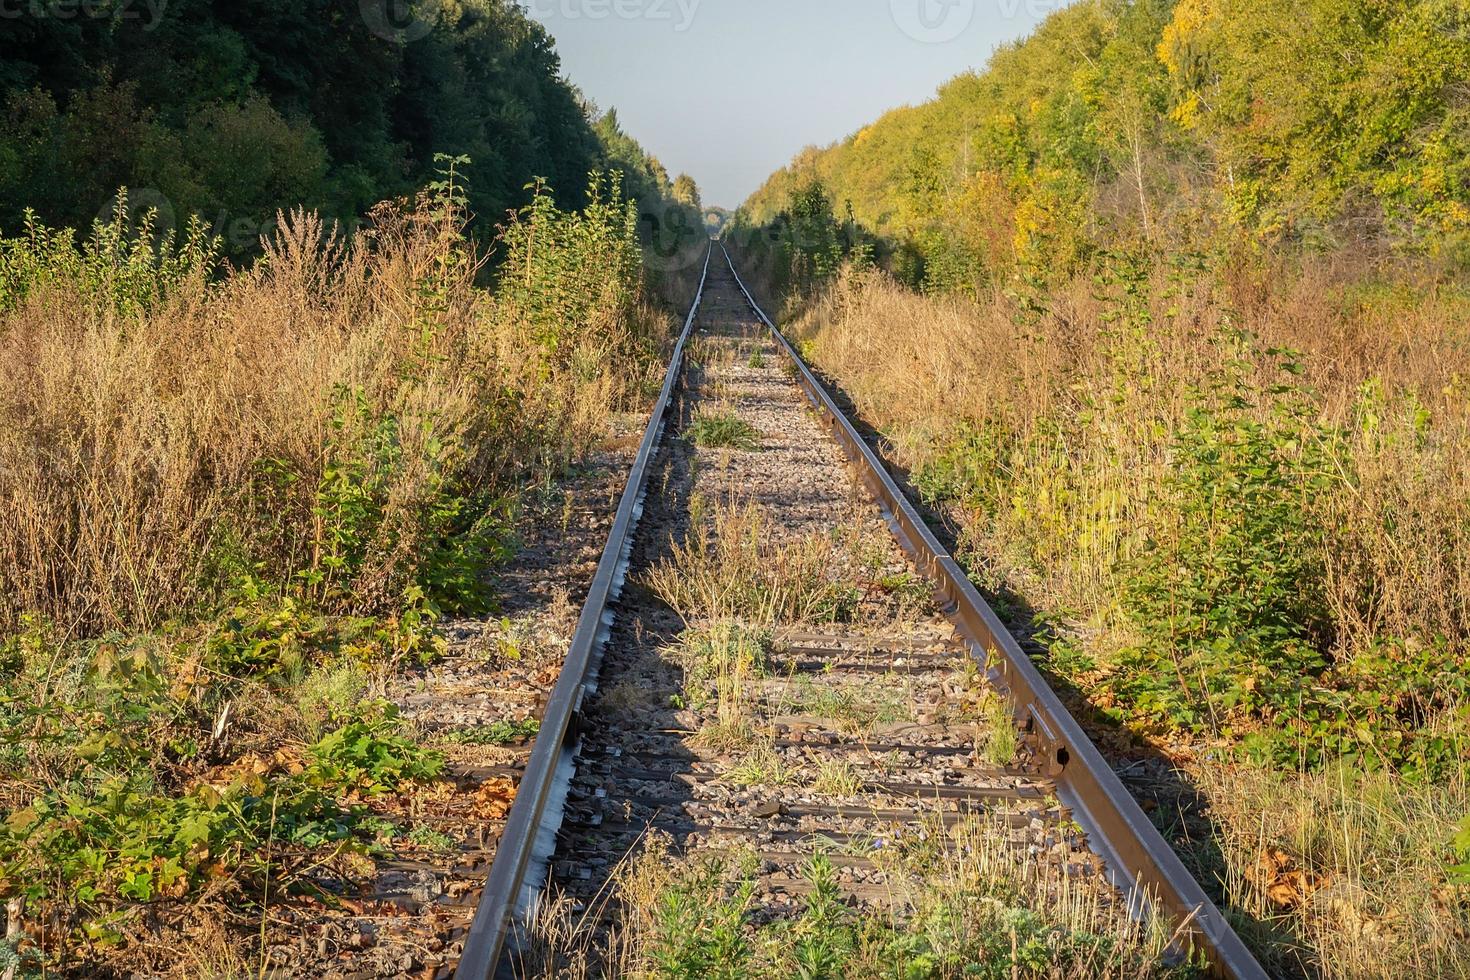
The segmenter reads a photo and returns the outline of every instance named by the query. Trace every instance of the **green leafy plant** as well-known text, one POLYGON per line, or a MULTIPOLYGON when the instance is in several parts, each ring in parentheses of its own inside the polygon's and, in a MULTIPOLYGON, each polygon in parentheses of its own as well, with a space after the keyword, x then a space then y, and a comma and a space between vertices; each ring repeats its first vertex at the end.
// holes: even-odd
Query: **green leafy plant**
MULTIPOLYGON (((312 746, 301 764, 245 759, 227 767, 214 778, 171 788, 166 769, 138 751, 139 743, 115 741, 116 728, 104 728, 102 745, 78 747, 79 766, 65 779, 10 814, 0 829, 0 885, 38 909, 75 907, 85 932, 96 941, 117 941, 119 925, 143 903, 166 897, 179 898, 230 874, 253 890, 264 889, 267 874, 287 877, 306 853, 326 848, 373 852, 384 829, 382 821, 341 801, 404 790, 413 782, 435 778, 442 770, 442 758, 419 748, 400 733, 396 715, 385 707, 369 720, 350 723, 312 746), (273 870, 264 859, 267 840, 281 843, 273 870)), ((133 673, 128 701, 136 701, 141 672, 133 673)))
POLYGON ((624 199, 622 175, 594 173, 589 177, 588 205, 578 212, 559 209, 544 181, 538 180, 526 186, 532 200, 517 213, 502 234, 507 253, 500 281, 500 295, 523 313, 546 356, 561 368, 571 367, 576 350, 589 345, 610 356, 627 357, 636 352, 636 338, 618 332, 629 321, 637 295, 642 261, 637 232, 637 207, 624 199))
POLYGON ((745 933, 745 919, 754 895, 755 882, 747 878, 735 886, 732 894, 726 896, 718 864, 710 864, 686 878, 676 881, 659 896, 656 909, 656 932, 648 954, 659 976, 668 980, 696 980, 707 977, 731 980, 748 975, 751 951, 745 933))
POLYGON ((135 214, 126 188, 119 191, 110 215, 97 219, 83 248, 77 248, 72 231, 54 231, 45 227, 32 210, 25 211, 23 237, 0 240, 0 314, 13 308, 40 287, 59 284, 91 295, 110 309, 124 316, 138 316, 187 286, 202 288, 220 261, 219 244, 196 217, 191 219, 182 237, 164 226, 155 209, 135 214))
POLYGON ((438 736, 439 741, 451 744, 503 746, 523 742, 535 736, 539 731, 539 721, 535 719, 527 719, 520 722, 498 721, 485 725, 452 730, 438 736))
POLYGON ((808 860, 801 873, 811 887, 802 916, 795 925, 790 956, 795 975, 805 980, 839 980, 846 975, 846 964, 856 945, 856 939, 851 923, 851 914, 843 902, 832 861, 824 854, 817 854, 808 860))
POLYGON ((1449 875, 1451 879, 1460 883, 1470 885, 1470 816, 1467 816, 1460 824, 1451 842, 1451 848, 1456 862, 1449 867, 1449 875))
POLYGON ((312 783, 368 797, 396 792, 409 783, 433 779, 443 771, 444 761, 441 755, 424 749, 402 733, 402 726, 396 710, 389 704, 361 706, 371 717, 348 723, 325 737, 311 749, 312 764, 306 770, 308 780, 312 783))
MULTIPOLYGON (((1244 339, 1236 338, 1241 355, 1197 394, 1174 441, 1172 469, 1165 488, 1163 510, 1143 551, 1121 577, 1123 606, 1141 641, 1123 654, 1113 685, 1141 712, 1196 731, 1221 731, 1252 719, 1273 719, 1299 705, 1303 686, 1329 666, 1320 648, 1325 618, 1319 587, 1321 572, 1316 564, 1320 531, 1308 510, 1308 497, 1324 478, 1319 446, 1327 436, 1314 428, 1301 392, 1289 383, 1262 390, 1251 383, 1244 339), (1264 422, 1256 412, 1263 400, 1270 413, 1264 422)), ((1279 368, 1288 377, 1298 369, 1293 361, 1283 358, 1279 368)))
POLYGON ((439 854, 447 854, 453 851, 455 844, 454 838, 449 835, 428 826, 420 826, 414 828, 404 839, 413 846, 439 854))

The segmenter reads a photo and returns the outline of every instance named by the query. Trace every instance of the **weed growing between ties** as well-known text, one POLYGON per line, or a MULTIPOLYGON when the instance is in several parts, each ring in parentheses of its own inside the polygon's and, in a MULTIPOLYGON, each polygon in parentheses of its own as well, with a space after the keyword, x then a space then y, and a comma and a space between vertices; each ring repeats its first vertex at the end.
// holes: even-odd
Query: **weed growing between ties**
POLYGON ((988 689, 983 695, 978 706, 977 747, 982 758, 994 766, 1007 766, 1014 761, 1020 746, 1019 735, 1014 710, 1004 698, 988 689))
POLYGON ((851 618, 858 598, 854 590, 829 579, 836 545, 829 536, 817 533, 791 541, 776 540, 769 532, 767 513, 756 504, 720 504, 708 515, 702 505, 694 508, 693 530, 686 545, 674 544, 672 555, 646 573, 649 588, 688 622, 732 620, 758 626, 812 622, 841 622, 851 618))
POLYGON ((686 430, 686 437, 701 448, 727 448, 750 452, 760 448, 761 435, 755 427, 739 417, 733 409, 703 411, 693 420, 686 430))
POLYGON ((1067 978, 1183 978, 1203 975, 1191 966, 1166 966, 1164 954, 1172 937, 1156 919, 1141 923, 1117 915, 1091 890, 1007 846, 1002 828, 981 823, 936 831, 945 846, 878 849, 891 883, 892 909, 855 908, 842 889, 830 857, 820 854, 808 859, 802 873, 809 891, 788 917, 753 916, 758 886, 756 858, 696 861, 673 859, 664 839, 656 837, 618 873, 609 904, 619 910, 618 927, 606 941, 593 938, 591 917, 580 919, 565 907, 548 906, 539 922, 534 969, 571 977, 626 975, 662 978, 766 975, 823 978, 932 978, 1041 976, 1067 978))
POLYGON ((750 742, 756 720, 752 715, 753 700, 750 685, 765 675, 768 668, 771 640, 768 631, 747 629, 736 623, 719 622, 706 629, 691 630, 683 635, 681 652, 686 674, 685 692, 689 706, 697 711, 714 704, 716 720, 698 736, 703 742, 720 747, 735 747, 750 742))
POLYGON ((832 678, 801 675, 793 678, 776 700, 775 707, 782 713, 809 715, 826 719, 842 734, 852 737, 866 737, 879 725, 914 721, 912 685, 906 675, 890 674, 870 681, 844 683, 832 678))
MULTIPOLYGON (((33 223, 23 238, 0 242, 0 727, 0 894, 15 902, 28 966, 94 965, 110 955, 148 963, 141 930, 213 921, 224 907, 247 915, 310 894, 332 901, 405 840, 416 794, 453 792, 438 780, 443 764, 381 698, 389 675, 441 657, 440 616, 490 609, 487 572, 509 555, 520 488, 544 483, 603 436, 608 410, 641 396, 668 325, 641 302, 639 250, 630 207, 598 180, 585 211, 560 211, 542 187, 507 229, 501 287, 493 294, 473 285, 482 261, 463 232, 464 197, 453 160, 414 208, 380 206, 366 231, 344 240, 308 214, 291 215, 255 267, 216 278, 213 246, 196 227, 181 240, 132 234, 125 205, 83 243, 33 223)), ((480 745, 523 739, 529 728, 454 733, 480 745)))

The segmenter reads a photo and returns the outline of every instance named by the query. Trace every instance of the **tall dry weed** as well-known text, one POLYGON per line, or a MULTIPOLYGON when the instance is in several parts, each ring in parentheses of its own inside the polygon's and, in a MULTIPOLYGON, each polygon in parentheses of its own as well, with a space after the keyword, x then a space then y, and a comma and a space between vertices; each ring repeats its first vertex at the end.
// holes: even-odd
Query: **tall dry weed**
POLYGON ((1200 761, 1189 766, 1209 802, 1222 837, 1201 844, 1200 874, 1217 875, 1248 936, 1275 971, 1331 976, 1465 975, 1465 893, 1449 877, 1450 840, 1465 815, 1465 698, 1470 686, 1470 414, 1464 378, 1470 377, 1469 301, 1462 291, 1436 282, 1382 282, 1379 271, 1323 262, 1207 272, 1162 264, 1065 284, 1030 300, 996 291, 976 301, 917 295, 876 274, 849 275, 810 302, 792 328, 816 360, 892 440, 921 490, 957 505, 974 570, 1021 596, 1069 635, 1052 649, 1048 666, 1077 682, 1105 712, 1160 728, 1196 727, 1262 751, 1275 768, 1200 761), (1239 644, 1241 623, 1301 667, 1258 675, 1265 660, 1239 644), (1187 649, 1180 625, 1204 621, 1232 629, 1187 649), (1253 619, 1272 602, 1291 619, 1304 607, 1315 623, 1253 619), (1233 582, 1255 590, 1236 599, 1218 586, 1233 582), (1129 608, 1146 590, 1145 623, 1129 608), (1238 507, 1242 491, 1271 505, 1238 507), (1205 695, 1181 705, 1180 692, 1194 686, 1205 695), (1201 671, 1183 678, 1169 663, 1201 671), (1159 657, 1138 655, 1152 641, 1159 657))
MULTIPOLYGON (((393 598, 423 560, 424 540, 465 517, 438 511, 447 496, 489 502, 582 452, 604 433, 608 411, 636 395, 652 360, 624 347, 617 362, 588 335, 578 371, 549 363, 528 339, 522 312, 474 285, 481 264, 450 216, 427 203, 415 210, 381 206, 366 231, 346 241, 308 213, 286 215, 257 265, 215 281, 203 263, 146 303, 113 303, 106 284, 35 275, 0 319, 0 629, 12 629, 23 612, 37 612, 69 634, 148 629, 212 599, 239 573, 253 571, 282 582, 304 575, 323 594, 331 578, 345 603, 367 609, 393 598), (334 545, 352 506, 370 496, 374 514, 360 526, 352 563, 332 565, 334 545)), ((633 324, 618 325, 652 348, 666 326, 645 304, 633 324)))

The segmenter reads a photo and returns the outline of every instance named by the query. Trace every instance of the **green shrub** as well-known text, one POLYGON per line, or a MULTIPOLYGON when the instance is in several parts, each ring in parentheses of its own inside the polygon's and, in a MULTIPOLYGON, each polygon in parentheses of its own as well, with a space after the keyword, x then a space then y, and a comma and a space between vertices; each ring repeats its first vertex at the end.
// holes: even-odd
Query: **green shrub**
POLYGON ((94 222, 89 236, 79 246, 73 230, 51 230, 40 223, 33 212, 26 212, 24 233, 18 238, 0 238, 0 314, 16 308, 28 294, 45 285, 59 285, 95 298, 102 305, 123 315, 139 315, 185 285, 203 286, 220 261, 218 244, 198 220, 191 221, 182 236, 158 227, 159 216, 152 210, 137 214, 130 206, 126 189, 121 190, 109 219, 94 222))
MULTIPOLYGON (((303 765, 243 759, 211 779, 170 787, 169 766, 139 751, 139 741, 118 738, 118 727, 103 727, 76 747, 79 767, 9 815, 0 829, 0 890, 23 897, 31 911, 72 909, 90 939, 119 940, 118 926, 136 913, 139 905, 161 898, 181 898, 218 879, 232 875, 249 895, 264 890, 267 874, 283 879, 311 853, 326 848, 371 852, 388 826, 362 809, 344 806, 344 800, 406 790, 410 783, 437 777, 443 758, 420 749, 402 735, 393 712, 380 709, 372 719, 348 724, 310 748, 303 765), (266 842, 280 844, 272 859, 266 842)), ((110 702, 115 710, 134 703, 146 686, 134 682, 127 698, 110 702)), ((147 711, 133 708, 140 719, 147 711)))
POLYGON ((700 980, 705 977, 731 980, 748 975, 750 950, 745 933, 745 918, 753 899, 755 883, 748 879, 739 883, 728 897, 720 879, 721 869, 717 864, 709 864, 696 874, 676 882, 659 896, 656 911, 655 935, 648 954, 657 976, 666 980, 700 980))
POLYGON ((914 477, 914 485, 926 503, 932 505, 951 500, 958 500, 988 521, 996 516, 1003 503, 1007 466, 1016 439, 997 421, 990 418, 976 421, 963 421, 943 439, 942 444, 924 458, 914 477))
POLYGON ((633 318, 642 266, 635 205, 624 200, 621 175, 593 174, 589 177, 588 205, 581 211, 561 211, 543 181, 530 184, 531 202, 517 213, 502 235, 507 251, 499 282, 499 295, 522 313, 546 355, 559 366, 566 367, 580 346, 588 346, 621 358, 637 353, 635 339, 624 332, 633 318))
POLYGON ((858 945, 852 914, 845 904, 838 884, 836 871, 830 859, 824 854, 818 853, 808 860, 802 870, 803 877, 811 887, 801 918, 795 922, 791 932, 789 958, 792 975, 807 980, 839 980, 848 975, 848 963, 858 945))
POLYGON ((455 611, 484 612, 491 604, 484 572, 511 554, 506 503, 474 493, 465 472, 469 448, 459 439, 441 438, 430 421, 411 439, 405 437, 399 416, 374 410, 364 389, 339 387, 334 394, 334 410, 324 465, 312 509, 316 529, 312 564, 296 575, 309 596, 326 607, 393 608, 392 599, 418 586, 429 600, 455 611), (417 448, 417 455, 410 455, 405 445, 417 448))
MULTIPOLYGON (((1142 551, 1120 575, 1122 605, 1140 641, 1124 652, 1113 685, 1143 713, 1195 731, 1228 731, 1237 723, 1274 719, 1301 704, 1303 690, 1325 671, 1320 532, 1308 508, 1308 496, 1325 481, 1320 445, 1329 436, 1315 429, 1302 393, 1289 383, 1259 390, 1246 375, 1251 368, 1242 338, 1238 358, 1196 393, 1174 440, 1171 471, 1162 490, 1162 513, 1142 551)), ((1283 359, 1283 378, 1298 371, 1294 362, 1283 359)))

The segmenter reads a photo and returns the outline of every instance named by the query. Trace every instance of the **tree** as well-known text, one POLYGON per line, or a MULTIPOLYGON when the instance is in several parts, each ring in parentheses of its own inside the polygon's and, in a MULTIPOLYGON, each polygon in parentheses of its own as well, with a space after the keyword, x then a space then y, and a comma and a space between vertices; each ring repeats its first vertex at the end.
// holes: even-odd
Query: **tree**
POLYGON ((675 201, 694 209, 701 209, 700 192, 694 179, 688 175, 681 173, 674 181, 672 189, 672 195, 675 201))

